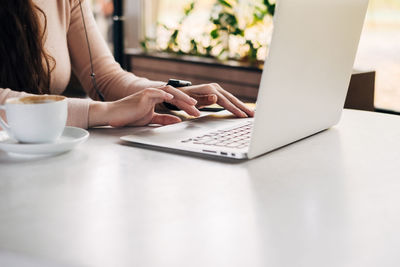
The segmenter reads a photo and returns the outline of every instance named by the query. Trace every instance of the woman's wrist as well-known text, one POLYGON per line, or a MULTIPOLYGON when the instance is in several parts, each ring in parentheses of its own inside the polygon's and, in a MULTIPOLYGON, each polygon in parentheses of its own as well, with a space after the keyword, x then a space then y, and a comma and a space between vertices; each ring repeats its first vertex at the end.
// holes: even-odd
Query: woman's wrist
POLYGON ((90 103, 89 110, 89 119, 88 124, 89 122, 89 127, 104 126, 109 125, 109 120, 110 122, 109 116, 112 112, 109 112, 112 102, 104 102, 94 101, 90 103))

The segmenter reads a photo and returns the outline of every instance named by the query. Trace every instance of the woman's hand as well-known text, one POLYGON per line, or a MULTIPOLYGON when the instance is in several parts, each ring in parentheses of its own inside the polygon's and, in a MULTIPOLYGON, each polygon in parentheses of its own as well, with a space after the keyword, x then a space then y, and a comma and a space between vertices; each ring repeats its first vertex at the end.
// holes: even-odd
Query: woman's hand
POLYGON ((180 122, 181 120, 176 116, 165 114, 159 114, 153 111, 157 103, 167 102, 178 105, 194 115, 199 115, 198 111, 194 106, 198 102, 182 92, 174 92, 175 96, 168 92, 173 90, 145 89, 144 90, 114 102, 92 102, 89 109, 89 127, 108 125, 115 127, 132 126, 142 126, 150 124, 157 124, 166 125, 180 122))
POLYGON ((108 125, 115 127, 132 126, 142 126, 150 124, 157 124, 166 125, 181 122, 181 119, 175 116, 167 114, 159 114, 154 111, 156 105, 163 102, 171 103, 189 114, 196 117, 200 115, 199 111, 196 107, 200 108, 207 105, 218 104, 231 112, 238 117, 250 117, 254 116, 254 111, 230 93, 221 88, 218 84, 206 84, 180 88, 178 89, 171 86, 164 86, 156 89, 152 88, 146 89, 134 94, 113 102, 92 102, 89 109, 89 127, 108 125))
POLYGON ((248 117, 254 117, 254 110, 245 105, 244 103, 230 93, 225 90, 217 84, 213 83, 211 84, 207 84, 184 87, 179 88, 179 90, 170 86, 166 86, 158 88, 169 93, 177 97, 174 100, 169 102, 175 105, 179 108, 187 112, 188 114, 196 116, 193 107, 188 108, 184 105, 180 105, 179 100, 181 96, 178 97, 177 91, 182 91, 187 95, 193 98, 197 101, 196 107, 199 108, 210 105, 214 104, 218 104, 226 109, 235 115, 235 116, 243 118, 248 117))

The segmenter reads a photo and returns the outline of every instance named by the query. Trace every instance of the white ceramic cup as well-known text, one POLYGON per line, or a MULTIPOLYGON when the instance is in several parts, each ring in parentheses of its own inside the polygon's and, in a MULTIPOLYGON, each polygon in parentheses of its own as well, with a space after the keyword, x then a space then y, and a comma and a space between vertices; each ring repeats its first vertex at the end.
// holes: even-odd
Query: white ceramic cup
POLYGON ((17 98, 11 98, 6 100, 5 105, 0 105, 0 109, 5 110, 7 120, 7 124, 0 116, 0 125, 7 133, 11 137, 22 143, 50 143, 56 141, 62 134, 66 124, 67 116, 67 100, 64 96, 44 95, 40 95, 36 96, 29 96, 17 98))

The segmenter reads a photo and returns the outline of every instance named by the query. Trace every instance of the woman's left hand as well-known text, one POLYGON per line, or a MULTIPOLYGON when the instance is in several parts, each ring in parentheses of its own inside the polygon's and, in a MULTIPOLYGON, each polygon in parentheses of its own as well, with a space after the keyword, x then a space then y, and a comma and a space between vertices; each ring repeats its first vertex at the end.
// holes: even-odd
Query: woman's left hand
MULTIPOLYGON (((178 88, 173 88, 176 90, 171 90, 170 86, 161 87, 160 89, 168 92, 174 95, 177 89, 185 93, 189 96, 197 101, 196 107, 199 108, 213 104, 217 104, 223 107, 232 113, 236 116, 241 118, 250 117, 254 117, 254 110, 250 108, 237 98, 230 93, 225 90, 219 85, 215 83, 206 84, 190 86, 178 88)), ((181 109, 185 110, 185 109, 180 107, 181 109)))

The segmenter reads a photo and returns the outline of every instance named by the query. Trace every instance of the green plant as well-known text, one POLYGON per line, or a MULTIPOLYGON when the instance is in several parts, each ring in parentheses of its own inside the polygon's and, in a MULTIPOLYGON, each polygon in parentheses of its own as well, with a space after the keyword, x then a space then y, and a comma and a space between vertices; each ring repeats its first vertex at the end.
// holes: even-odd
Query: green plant
MULTIPOLYGON (((184 8, 184 15, 180 20, 177 27, 175 28, 169 28, 165 25, 158 25, 160 26, 171 32, 168 42, 167 46, 163 51, 174 53, 182 54, 186 54, 184 52, 180 50, 178 42, 178 36, 181 30, 182 26, 184 22, 190 15, 193 11, 195 7, 195 3, 194 1, 184 8)), ((152 38, 146 37, 141 43, 142 48, 146 51, 147 51, 155 44, 157 40, 152 38)))
MULTIPOLYGON (((179 39, 180 35, 183 34, 183 25, 196 9, 196 2, 192 1, 189 5, 184 8, 184 13, 176 27, 170 28, 163 24, 158 25, 169 33, 168 43, 162 48, 158 47, 161 51, 179 54, 186 54, 199 56, 214 57, 221 59, 226 59, 231 58, 253 62, 256 61, 259 49, 265 46, 258 41, 250 38, 246 36, 246 29, 262 24, 267 16, 273 16, 275 9, 275 4, 269 0, 247 1, 246 5, 252 13, 249 20, 245 21, 241 20, 239 12, 240 10, 240 0, 215 0, 209 16, 207 31, 202 34, 202 41, 193 37, 189 40, 190 48, 183 49, 179 39), (247 47, 247 52, 241 54, 231 50, 230 45, 232 38, 239 40, 242 45, 247 47)), ((148 38, 142 42, 142 46, 145 50, 149 50, 149 43, 157 44, 157 40, 151 40, 148 38)))

